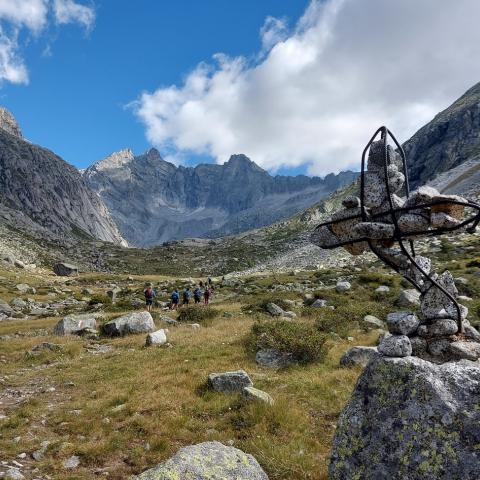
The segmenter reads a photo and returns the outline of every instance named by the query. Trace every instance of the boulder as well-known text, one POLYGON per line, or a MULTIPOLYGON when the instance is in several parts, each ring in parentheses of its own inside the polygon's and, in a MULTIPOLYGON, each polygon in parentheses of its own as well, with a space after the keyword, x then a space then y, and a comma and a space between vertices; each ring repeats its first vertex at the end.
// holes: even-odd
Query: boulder
POLYGON ((234 371, 221 373, 213 373, 209 374, 208 381, 212 388, 216 391, 222 393, 230 393, 241 392, 246 387, 254 386, 247 373, 243 370, 234 371))
POLYGON ((480 389, 480 366, 472 361, 450 362, 439 365, 415 357, 399 358, 378 357, 369 364, 360 376, 352 396, 340 416, 333 442, 332 454, 329 469, 329 480, 374 479, 419 480, 450 480, 454 479, 471 480, 477 479, 480 468, 480 456, 478 452, 480 441, 480 411, 478 407, 478 393, 480 389))
POLYGON ((166 480, 181 479, 204 480, 228 479, 243 480, 268 480, 267 476, 254 457, 233 447, 229 447, 214 441, 185 447, 179 450, 176 455, 152 469, 146 471, 139 475, 132 478, 132 480, 166 480))
POLYGON ((6 302, 0 299, 0 313, 2 313, 6 315, 6 316, 10 316, 10 315, 13 311, 9 304, 6 302))
POLYGON ((365 367, 372 359, 377 357, 379 354, 377 347, 356 346, 351 348, 341 357, 340 361, 340 365, 346 367, 350 367, 361 366, 365 367))
POLYGON ((54 264, 53 269, 54 273, 59 276, 77 276, 79 273, 79 269, 77 266, 67 263, 61 262, 54 264))
POLYGON ((417 329, 420 324, 418 317, 414 313, 406 311, 401 311, 387 314, 387 325, 389 330, 391 334, 408 335, 414 333, 417 329))
POLYGON ((246 387, 242 390, 242 398, 248 401, 258 401, 266 403, 270 405, 274 403, 272 397, 267 393, 252 386, 246 387))
POLYGON ((122 289, 118 287, 113 287, 113 288, 107 291, 107 294, 110 299, 111 299, 112 303, 115 303, 117 299, 117 297, 122 291, 122 289))
POLYGON ((406 289, 401 291, 397 300, 397 305, 403 308, 412 308, 420 305, 420 292, 415 289, 406 289))
POLYGON ((103 329, 104 333, 109 336, 118 336, 128 334, 132 334, 153 332, 155 329, 155 325, 152 317, 150 313, 146 311, 142 312, 135 312, 119 317, 104 324, 103 329))
POLYGON ((166 343, 167 341, 166 333, 164 329, 161 329, 154 332, 152 332, 147 335, 145 344, 146 346, 157 345, 162 345, 166 343))
POLYGON ((342 293, 351 289, 351 284, 347 281, 338 281, 336 285, 336 290, 338 293, 342 293))
POLYGON ((255 361, 260 365, 271 368, 285 368, 293 363, 292 355, 287 353, 283 353, 275 349, 260 349, 256 354, 255 361))
POLYGON ((168 316, 164 315, 160 315, 159 318, 162 321, 168 324, 173 326, 177 326, 180 322, 168 316))
POLYGON ((378 351, 383 355, 389 357, 404 357, 408 356, 412 354, 412 348, 411 343, 409 339, 406 335, 391 335, 384 338, 378 347, 378 351))
POLYGON ((36 289, 27 284, 17 284, 16 287, 17 290, 24 294, 34 294, 36 293, 36 289))
POLYGON ((56 324, 53 331, 54 335, 63 336, 71 334, 78 334, 87 329, 96 330, 96 319, 94 315, 90 314, 73 314, 65 317, 56 324))
POLYGON ((280 307, 274 303, 271 302, 266 304, 265 308, 268 313, 273 316, 283 316, 284 314, 284 310, 280 307))

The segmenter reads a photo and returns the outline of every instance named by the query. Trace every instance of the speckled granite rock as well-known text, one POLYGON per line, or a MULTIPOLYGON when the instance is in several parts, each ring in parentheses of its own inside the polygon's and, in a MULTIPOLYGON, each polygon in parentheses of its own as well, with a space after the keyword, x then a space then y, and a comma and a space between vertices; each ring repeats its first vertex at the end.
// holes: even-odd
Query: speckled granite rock
POLYGON ((472 480, 477 479, 480 468, 480 412, 478 408, 480 387, 480 365, 469 361, 453 362, 437 365, 415 357, 399 358, 380 357, 371 361, 360 377, 352 397, 341 414, 334 439, 329 474, 329 480, 376 479, 409 480, 449 480, 453 479, 472 480))
POLYGON ((158 466, 132 478, 132 480, 269 480, 266 474, 252 455, 247 454, 233 447, 228 447, 218 442, 206 442, 186 447, 179 450, 177 454, 158 466))

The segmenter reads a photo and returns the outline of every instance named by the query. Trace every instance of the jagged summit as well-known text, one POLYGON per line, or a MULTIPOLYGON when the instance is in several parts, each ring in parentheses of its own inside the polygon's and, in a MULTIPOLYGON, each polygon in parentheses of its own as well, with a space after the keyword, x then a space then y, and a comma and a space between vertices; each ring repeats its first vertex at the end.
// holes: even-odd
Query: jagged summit
POLYGON ((224 167, 225 166, 236 168, 247 168, 261 172, 268 173, 264 170, 247 156, 243 154, 234 154, 230 156, 228 161, 224 163, 224 167))
POLYGON ((21 130, 15 118, 9 110, 4 107, 0 107, 0 128, 10 134, 15 136, 19 138, 23 138, 21 130))
POLYGON ((133 151, 129 148, 124 148, 120 150, 115 152, 114 152, 105 158, 98 161, 86 170, 94 169, 98 171, 102 171, 120 168, 129 163, 134 159, 133 151))

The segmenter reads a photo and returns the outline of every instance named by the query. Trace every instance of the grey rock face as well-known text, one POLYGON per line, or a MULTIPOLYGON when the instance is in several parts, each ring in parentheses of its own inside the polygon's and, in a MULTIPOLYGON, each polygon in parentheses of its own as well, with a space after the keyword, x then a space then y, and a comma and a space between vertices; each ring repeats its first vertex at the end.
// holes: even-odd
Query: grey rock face
POLYGON ((103 330, 106 335, 111 336, 119 336, 128 334, 132 334, 153 332, 155 329, 155 325, 152 317, 149 312, 143 311, 145 312, 134 312, 112 320, 103 325, 103 330))
POLYGON ((267 476, 254 457, 233 447, 228 447, 218 442, 206 442, 195 445, 184 447, 178 451, 176 455, 160 465, 133 478, 132 480, 172 480, 176 479, 209 480, 268 480, 267 476))
POLYGON ((78 276, 79 272, 79 270, 77 266, 67 263, 61 262, 54 264, 53 269, 54 273, 59 276, 78 276))
POLYGON ((480 141, 478 134, 480 127, 480 110, 478 106, 480 99, 480 83, 477 83, 447 109, 440 113, 429 123, 422 128, 409 140, 403 146, 407 155, 410 178, 414 186, 423 184, 435 176, 465 162, 479 151, 480 141))
POLYGON ((338 188, 352 182, 359 174, 347 172, 336 175, 327 175, 324 179, 301 176, 293 177, 271 176, 244 155, 234 155, 223 165, 199 165, 194 168, 177 167, 162 159, 158 151, 154 149, 135 157, 131 150, 126 149, 112 155, 88 168, 83 176, 88 186, 98 193, 107 206, 122 234, 131 244, 141 246, 157 244, 170 240, 191 237, 213 237, 240 232, 270 224, 288 217, 316 203, 338 188))
POLYGON ((16 211, 18 215, 12 222, 16 228, 24 223, 35 225, 39 232, 48 231, 60 237, 63 235, 84 237, 88 236, 119 244, 123 241, 116 227, 110 218, 106 208, 98 196, 87 187, 78 170, 47 149, 34 145, 24 140, 11 129, 9 134, 4 122, 0 130, 0 190, 2 194, 0 201, 0 211, 16 211))
POLYGON ((412 354, 412 348, 410 340, 406 335, 391 335, 384 338, 378 347, 378 351, 383 355, 389 357, 404 357, 408 356, 412 354))
POLYGON ((86 329, 96 329, 96 320, 94 315, 90 314, 80 314, 76 315, 69 315, 65 317, 56 324, 54 328, 54 334, 59 336, 63 336, 71 334, 77 334, 82 331, 86 329))
POLYGON ((230 393, 241 392, 244 388, 253 386, 253 383, 247 373, 243 370, 221 373, 210 373, 208 379, 209 383, 214 390, 221 393, 230 393))
POLYGON ((341 414, 334 439, 329 474, 330 480, 373 479, 424 480, 478 479, 480 468, 480 457, 476 446, 480 443, 480 413, 477 407, 480 388, 480 369, 478 365, 468 362, 447 363, 438 365, 414 357, 402 358, 391 358, 379 357, 369 364, 360 377, 352 397, 341 414))
POLYGON ((21 139, 23 138, 22 133, 20 127, 11 112, 4 107, 0 107, 0 128, 10 134, 21 139))
POLYGON ((374 358, 378 357, 379 353, 377 347, 356 346, 350 349, 341 357, 340 361, 340 365, 346 367, 362 366, 364 367, 374 358))

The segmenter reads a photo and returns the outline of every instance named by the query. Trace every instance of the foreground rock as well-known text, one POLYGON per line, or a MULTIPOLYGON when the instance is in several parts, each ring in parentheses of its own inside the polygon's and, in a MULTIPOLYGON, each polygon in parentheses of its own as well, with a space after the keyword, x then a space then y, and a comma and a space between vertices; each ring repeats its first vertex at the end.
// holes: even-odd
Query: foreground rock
POLYGON ((150 313, 145 311, 146 312, 134 312, 107 322, 103 327, 104 333, 109 336, 119 336, 127 334, 146 333, 155 331, 155 325, 152 317, 150 313))
POLYGON ((242 398, 248 401, 252 401, 263 402, 272 405, 274 402, 272 397, 267 393, 263 391, 252 386, 248 386, 250 387, 245 387, 242 391, 242 398))
POLYGON ((229 393, 242 392, 243 388, 253 386, 253 383, 247 373, 243 370, 221 373, 213 373, 209 374, 209 383, 214 390, 221 393, 229 393))
POLYGON ((79 334, 86 330, 96 330, 96 320, 94 314, 79 314, 77 315, 69 315, 65 317, 56 324, 54 328, 54 334, 60 336, 75 334, 79 334))
POLYGON ((480 460, 478 449, 480 442, 480 412, 478 408, 480 385, 480 365, 467 361, 446 363, 439 365, 414 357, 402 358, 391 358, 379 357, 370 363, 360 377, 351 399, 341 414, 334 439, 329 474, 330 480, 349 480, 353 478, 411 480, 449 480, 453 479, 472 480, 479 478, 480 460))
POLYGON ((79 270, 77 266, 67 263, 66 263, 61 262, 54 265, 53 268, 54 273, 59 276, 76 276, 79 274, 79 270))
POLYGON ((268 480, 267 476, 254 457, 233 447, 228 447, 218 442, 205 442, 199 444, 185 447, 179 450, 176 455, 154 468, 146 471, 132 479, 137 480, 223 480, 231 479, 240 480, 268 480))
POLYGON ((270 368, 285 368, 294 363, 294 361, 291 354, 281 352, 275 349, 261 349, 256 353, 256 357, 255 359, 258 364, 270 368))
POLYGON ((346 367, 362 366, 364 367, 374 358, 378 357, 379 353, 377 347, 355 346, 350 349, 341 357, 340 361, 340 365, 346 367))

